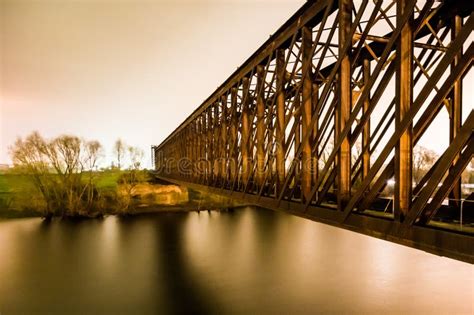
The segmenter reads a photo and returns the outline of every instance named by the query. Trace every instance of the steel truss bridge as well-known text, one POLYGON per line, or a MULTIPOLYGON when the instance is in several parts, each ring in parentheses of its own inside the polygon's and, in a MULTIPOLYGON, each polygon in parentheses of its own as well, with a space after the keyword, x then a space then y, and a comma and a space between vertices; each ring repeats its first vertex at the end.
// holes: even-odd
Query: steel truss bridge
MULTIPOLYGON (((160 145, 152 147, 156 176, 167 181, 232 197, 260 206, 282 211, 470 262, 474 262, 474 234, 462 230, 445 228, 435 219, 441 208, 458 214, 463 202, 461 191, 461 176, 471 162, 474 148, 474 119, 473 100, 463 96, 463 84, 472 66, 474 54, 472 35, 474 23, 473 2, 461 0, 428 1, 320 0, 306 3, 178 127, 160 145), (434 139, 446 138, 445 151, 424 170, 424 175, 415 184, 413 180, 417 166, 414 160, 414 153, 424 136, 434 139), (445 121, 444 128, 435 127, 438 120, 445 121)), ((464 211, 474 211, 472 207, 465 207, 464 211)))

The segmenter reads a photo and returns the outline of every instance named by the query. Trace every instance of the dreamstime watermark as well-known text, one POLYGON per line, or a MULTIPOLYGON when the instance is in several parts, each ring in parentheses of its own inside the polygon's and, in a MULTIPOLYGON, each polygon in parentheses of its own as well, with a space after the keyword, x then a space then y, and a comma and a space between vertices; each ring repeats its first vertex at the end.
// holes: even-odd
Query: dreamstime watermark
MULTIPOLYGON (((234 173, 241 172, 246 168, 252 173, 257 176, 265 176, 268 172, 270 163, 272 171, 276 171, 276 153, 268 156, 260 161, 250 156, 244 161, 241 156, 236 158, 226 158, 218 157, 214 158, 204 157, 193 158, 185 157, 166 157, 163 151, 158 150, 154 152, 154 166, 156 172, 163 175, 196 176, 221 173, 234 173), (257 167, 259 164, 264 167, 257 167)), ((284 169, 289 169, 296 166, 298 171, 304 170, 312 174, 317 172, 316 165, 321 166, 322 161, 318 161, 313 157, 304 159, 292 157, 285 157, 283 164, 284 169)))

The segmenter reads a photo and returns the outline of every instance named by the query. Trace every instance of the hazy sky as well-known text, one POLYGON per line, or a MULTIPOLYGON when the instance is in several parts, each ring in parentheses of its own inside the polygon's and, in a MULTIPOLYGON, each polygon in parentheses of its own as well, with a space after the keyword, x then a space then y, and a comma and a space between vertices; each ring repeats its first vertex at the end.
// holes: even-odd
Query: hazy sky
POLYGON ((19 136, 25 136, 35 129, 48 138, 67 133, 101 141, 110 155, 115 138, 121 137, 129 144, 143 147, 149 164, 150 145, 159 143, 198 106, 281 25, 303 4, 304 0, 215 0, 175 1, 155 0, 151 1, 83 0, 0 0, 0 112, 1 118, 0 163, 9 162, 7 147, 19 136))
MULTIPOLYGON (((142 147, 146 154, 145 166, 149 167, 150 145, 159 143, 170 133, 306 1, 302 0, 54 0, 0 0, 0 163, 9 163, 8 148, 18 136, 25 136, 35 129, 48 138, 67 133, 98 140, 104 144, 110 161, 113 143, 119 136, 130 145, 142 147)), ((448 110, 443 110, 419 143, 441 154, 448 145, 448 110)), ((464 119, 473 107, 474 90, 464 87, 465 98, 463 111, 464 119)), ((473 85, 474 75, 471 71, 465 79, 465 86, 473 85)), ((472 35, 466 46, 473 40, 472 35)))

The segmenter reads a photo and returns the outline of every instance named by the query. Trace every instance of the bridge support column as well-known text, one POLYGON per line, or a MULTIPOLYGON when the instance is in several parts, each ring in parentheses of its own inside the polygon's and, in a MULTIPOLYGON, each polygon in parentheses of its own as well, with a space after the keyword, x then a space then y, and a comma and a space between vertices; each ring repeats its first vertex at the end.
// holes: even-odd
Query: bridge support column
POLYGON ((207 148, 207 183, 210 184, 212 183, 212 174, 213 168, 212 170, 213 152, 213 137, 212 116, 212 108, 208 108, 207 111, 207 139, 208 143, 207 148))
MULTIPOLYGON (((316 184, 319 178, 319 161, 318 142, 319 119, 319 115, 317 111, 317 106, 319 99, 319 87, 317 83, 312 83, 312 107, 313 115, 316 116, 315 123, 313 127, 312 144, 312 167, 313 167, 312 171, 313 183, 316 184)), ((318 192, 316 192, 316 197, 318 196, 318 192)))
POLYGON ((214 111, 213 122, 213 129, 214 133, 213 138, 214 145, 213 156, 213 179, 215 184, 219 183, 220 177, 220 156, 222 143, 221 142, 220 134, 221 122, 219 114, 219 103, 217 102, 212 106, 214 111))
POLYGON ((296 94, 294 100, 294 106, 293 115, 295 127, 294 136, 295 139, 294 144, 294 157, 292 163, 295 163, 295 185, 300 185, 301 162, 301 158, 298 154, 298 150, 301 143, 301 133, 302 125, 301 127, 302 122, 301 117, 301 94, 296 94))
POLYGON ((194 181, 196 178, 196 165, 198 148, 197 139, 198 139, 197 128, 197 123, 195 119, 191 124, 192 132, 191 131, 192 143, 192 156, 190 157, 191 163, 191 168, 192 174, 191 172, 191 177, 194 181))
MULTIPOLYGON (((184 131, 182 141, 182 152, 180 152, 184 154, 179 157, 183 157, 188 160, 191 156, 192 147, 188 144, 191 142, 191 137, 190 126, 184 129, 184 131)), ((182 171, 184 172, 183 175, 188 178, 192 175, 190 173, 189 171, 187 163, 183 164, 184 168, 182 171)), ((182 163, 178 161, 178 166, 182 163)))
POLYGON ((231 113, 230 136, 230 143, 229 148, 230 152, 229 156, 230 174, 230 181, 231 187, 233 182, 237 180, 237 165, 238 161, 237 148, 238 119, 237 118, 237 90, 235 87, 231 89, 231 113))
MULTIPOLYGON (((362 134, 362 155, 363 153, 362 162, 362 180, 366 178, 370 168, 370 146, 369 148, 370 142, 370 116, 366 123, 364 126, 362 134)), ((363 64, 363 76, 364 88, 366 88, 370 78, 370 62, 368 59, 364 59, 363 64)), ((365 113, 369 110, 370 102, 370 93, 364 102, 363 107, 363 113, 365 113)))
POLYGON ((200 171, 201 183, 205 183, 206 178, 207 166, 206 145, 207 145, 206 123, 206 115, 204 111, 202 114, 201 112, 199 123, 200 121, 200 171))
POLYGON ((284 50, 278 49, 276 52, 276 81, 277 87, 276 110, 276 169, 277 175, 276 190, 278 195, 280 194, 285 180, 285 131, 286 127, 285 122, 285 91, 284 91, 286 67, 284 50))
POLYGON ((191 124, 187 126, 186 131, 186 136, 183 142, 187 150, 186 155, 183 157, 188 160, 185 162, 186 176, 189 179, 193 178, 192 177, 192 170, 190 161, 192 161, 193 151, 194 150, 193 143, 192 126, 191 124))
MULTIPOLYGON (((350 116, 352 104, 351 97, 352 97, 351 78, 351 67, 350 52, 342 58, 339 73, 339 94, 336 124, 336 139, 345 127, 350 116)), ((351 183, 351 156, 350 139, 347 135, 343 140, 338 152, 337 167, 338 201, 338 206, 339 210, 343 210, 350 197, 351 183)), ((339 0, 339 53, 341 57, 344 54, 343 47, 346 41, 351 41, 350 34, 352 14, 352 0, 339 0)))
POLYGON ((242 119, 241 142, 242 166, 242 181, 243 185, 246 185, 249 179, 250 173, 249 149, 250 139, 250 129, 249 110, 250 96, 249 92, 250 86, 249 78, 245 77, 242 84, 243 89, 242 111, 242 119))
MULTIPOLYGON (((403 25, 396 51, 397 64, 396 81, 396 112, 395 129, 398 129, 400 123, 410 109, 413 97, 412 93, 413 83, 413 33, 412 28, 413 20, 413 16, 403 25)), ((407 130, 402 134, 396 147, 395 154, 395 186, 394 199, 395 211, 394 215, 396 221, 402 221, 410 209, 412 196, 412 164, 413 142, 413 128, 412 123, 407 130)), ((405 12, 409 0, 401 0, 397 2, 397 18, 400 18, 405 12)))
POLYGON ((223 183, 225 183, 227 179, 227 171, 226 167, 227 163, 226 164, 227 158, 227 146, 228 148, 227 133, 227 96, 225 95, 221 97, 221 103, 220 101, 221 107, 221 144, 220 153, 221 151, 220 160, 220 178, 223 183))
POLYGON ((201 126, 201 173, 202 181, 205 182, 207 177, 206 178, 207 170, 207 163, 206 148, 207 144, 206 123, 206 116, 205 111, 201 116, 201 122, 200 120, 201 126))
MULTIPOLYGON (((451 93, 450 112, 450 131, 449 138, 451 144, 453 140, 458 134, 461 128, 462 116, 462 79, 457 79, 453 84, 453 89, 451 93)), ((449 202, 450 205, 459 207, 460 203, 459 199, 461 198, 461 179, 459 179, 454 182, 453 188, 449 196, 450 199, 449 202)), ((454 40, 460 31, 462 27, 462 19, 458 14, 453 18, 452 29, 452 40, 454 40)), ((455 57, 451 69, 455 68, 462 56, 460 51, 455 57)), ((453 170, 453 168, 459 159, 460 155, 459 153, 453 161, 453 167, 450 168, 450 174, 453 170)))
POLYGON ((201 169, 201 143, 202 139, 201 134, 201 123, 199 115, 196 119, 196 157, 194 169, 195 173, 195 179, 199 181, 201 174, 202 170, 201 169))
POLYGON ((311 29, 307 27, 302 27, 302 74, 303 78, 302 89, 302 100, 303 104, 302 109, 302 144, 303 148, 302 155, 302 182, 301 182, 303 198, 305 202, 310 198, 312 181, 313 162, 312 157, 312 150, 311 145, 313 141, 313 130, 311 123, 313 110, 312 101, 312 60, 312 34, 311 29))
POLYGON ((265 74, 264 67, 258 64, 257 69, 257 109, 257 141, 256 145, 257 153, 257 182, 260 187, 264 184, 265 176, 265 154, 264 149, 265 123, 264 119, 265 111, 265 100, 264 96, 265 90, 264 91, 265 74))

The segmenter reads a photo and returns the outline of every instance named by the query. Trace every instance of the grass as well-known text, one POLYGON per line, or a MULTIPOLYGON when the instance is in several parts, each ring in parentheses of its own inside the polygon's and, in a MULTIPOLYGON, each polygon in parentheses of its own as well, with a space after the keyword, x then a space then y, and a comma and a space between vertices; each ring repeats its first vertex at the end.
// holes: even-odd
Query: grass
POLYGON ((34 217, 42 216, 40 212, 35 210, 35 206, 41 198, 41 197, 27 176, 13 173, 4 173, 0 175, 0 218, 11 218, 34 217))
MULTIPOLYGON (((18 174, 12 172, 8 173, 0 173, 0 217, 5 218, 35 217, 41 215, 41 212, 35 211, 42 202, 42 197, 33 184, 27 175, 18 174)), ((118 186, 117 181, 121 173, 120 171, 107 171, 98 173, 97 184, 97 188, 105 191, 116 190, 118 186)))
POLYGON ((10 190, 10 185, 8 183, 6 176, 4 174, 0 174, 0 193, 9 192, 10 190))
MULTIPOLYGON (((35 189, 28 176, 19 174, 11 173, 7 173, 5 174, 0 174, 0 193, 15 192, 22 192, 26 191, 30 192, 35 189)), ((96 186, 101 189, 116 189, 118 186, 117 182, 120 176, 121 172, 119 171, 107 171, 103 172, 97 173, 96 186)))
MULTIPOLYGON (((134 213, 148 206, 149 212, 161 211, 172 208, 176 210, 193 210, 218 209, 243 205, 228 198, 216 195, 203 191, 198 191, 172 185, 165 185, 154 183, 150 177, 150 182, 145 183, 138 185, 133 198, 136 202, 136 209, 129 212, 134 213)), ((42 197, 33 184, 28 176, 11 172, 9 173, 0 173, 0 218, 15 218, 37 216, 42 216, 36 209, 41 209, 45 205, 42 197)), ((109 170, 96 173, 95 183, 98 190, 104 192, 113 199, 116 194, 120 194, 121 188, 118 183, 119 179, 123 172, 116 170, 109 170)), ((114 214, 114 206, 110 204, 110 211, 114 214)))
POLYGON ((11 192, 9 193, 18 192, 30 192, 35 189, 30 179, 26 175, 16 174, 2 174, 0 177, 0 192, 11 192))
POLYGON ((118 180, 121 174, 121 171, 111 170, 110 171, 106 171, 98 173, 98 177, 96 183, 96 187, 99 189, 112 190, 116 190, 118 187, 118 180))

